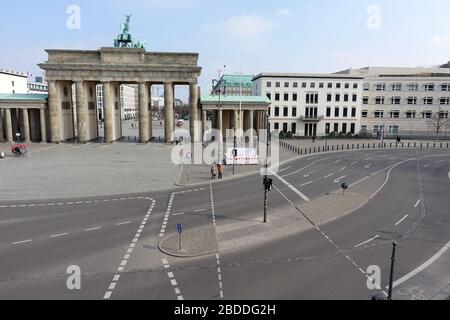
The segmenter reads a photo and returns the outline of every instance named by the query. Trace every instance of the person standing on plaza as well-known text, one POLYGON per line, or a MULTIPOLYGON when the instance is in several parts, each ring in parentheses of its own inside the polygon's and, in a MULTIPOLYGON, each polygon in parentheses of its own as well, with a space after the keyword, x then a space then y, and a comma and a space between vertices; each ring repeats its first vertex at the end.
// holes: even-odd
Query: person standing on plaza
POLYGON ((215 172, 216 167, 214 163, 211 168, 211 179, 214 180, 216 179, 216 170, 215 172))
POLYGON ((223 179, 224 167, 224 165, 222 164, 218 164, 218 167, 219 179, 223 179))

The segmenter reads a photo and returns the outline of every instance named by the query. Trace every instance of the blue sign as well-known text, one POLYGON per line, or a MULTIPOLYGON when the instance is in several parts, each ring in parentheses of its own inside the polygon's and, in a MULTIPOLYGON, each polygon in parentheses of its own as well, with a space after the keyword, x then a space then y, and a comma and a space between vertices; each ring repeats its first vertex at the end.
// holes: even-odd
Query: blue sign
POLYGON ((180 235, 183 231, 183 229, 181 224, 177 224, 177 230, 180 235))

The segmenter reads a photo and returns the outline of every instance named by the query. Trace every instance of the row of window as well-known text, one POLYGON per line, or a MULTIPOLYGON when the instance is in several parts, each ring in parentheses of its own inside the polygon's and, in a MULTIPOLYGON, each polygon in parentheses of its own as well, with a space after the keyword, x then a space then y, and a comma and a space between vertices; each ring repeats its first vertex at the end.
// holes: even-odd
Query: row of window
MULTIPOLYGON (((405 118, 410 119, 415 119, 417 115, 417 111, 413 110, 409 110, 405 112, 405 118)), ((398 110, 392 110, 388 112, 386 112, 389 116, 389 118, 400 118, 401 112, 398 110)), ((423 120, 424 119, 431 119, 433 116, 433 111, 429 110, 426 110, 421 112, 423 120)), ((376 118, 384 118, 385 114, 386 113, 382 110, 375 110, 373 113, 373 117, 376 118)), ((449 112, 447 111, 440 111, 438 116, 442 119, 448 119, 449 112)), ((362 118, 367 118, 369 113, 367 110, 363 110, 362 113, 362 118)))
MULTIPOLYGON (((397 125, 390 125, 388 130, 389 134, 398 134, 399 132, 399 126, 397 125)), ((384 125, 374 125, 373 128, 373 132, 376 133, 384 131, 384 125)), ((361 132, 363 133, 367 133, 368 131, 368 126, 366 125, 362 125, 361 128, 361 132)))
MULTIPOLYGON (((405 99, 405 101, 408 105, 417 105, 418 99, 417 97, 409 97, 405 99)), ((402 97, 391 97, 390 101, 392 105, 400 105, 402 101, 402 97)), ((450 105, 450 97, 443 97, 439 98, 439 104, 442 105, 450 105)), ((378 105, 384 105, 387 98, 379 96, 381 97, 375 97, 375 104, 378 105)), ((432 105, 434 102, 434 98, 432 97, 426 97, 422 99, 424 105, 432 105)), ((368 105, 369 103, 369 97, 363 97, 363 105, 368 105)))
MULTIPOLYGON (((357 108, 353 107, 354 108, 343 107, 341 112, 341 108, 337 107, 334 110, 334 117, 338 118, 342 116, 342 117, 346 118, 350 117, 355 118, 357 117, 357 108)), ((305 118, 314 119, 318 118, 318 107, 305 107, 305 118)), ((284 106, 283 111, 283 117, 289 117, 289 109, 291 109, 291 117, 297 117, 297 108, 295 107, 289 108, 284 106)), ((332 108, 327 106, 326 113, 326 117, 331 119, 332 115, 332 108)), ((280 107, 274 107, 274 117, 280 117, 280 107)), ((269 115, 271 113, 269 108, 269 115)))
MULTIPOLYGON (((319 93, 307 93, 304 100, 306 104, 318 104, 319 97, 319 93)), ((298 101, 298 94, 293 92, 292 96, 288 93, 283 93, 283 101, 287 102, 288 101, 294 101, 294 102, 298 101)), ((334 99, 335 102, 340 102, 342 96, 342 101, 346 102, 350 102, 350 94, 335 94, 334 99)), ((274 101, 281 101, 281 93, 275 93, 274 97, 274 101)), ((333 94, 327 94, 327 102, 333 102, 333 94)), ((352 94, 351 101, 356 103, 358 98, 357 94, 352 94)), ((267 99, 272 100, 272 93, 266 93, 267 99)))
MULTIPOLYGON (((356 123, 349 123, 351 124, 345 123, 340 124, 338 123, 325 123, 325 133, 330 134, 331 132, 338 133, 342 133, 346 134, 349 133, 356 134, 356 123)), ((282 130, 285 134, 290 131, 294 134, 298 133, 297 132, 297 123, 291 123, 290 129, 289 131, 289 123, 282 123, 282 128, 280 128, 280 123, 276 122, 274 124, 274 130, 278 131, 282 130)), ((304 131, 305 136, 317 135, 317 124, 305 124, 304 131)))
MULTIPOLYGON (((422 84, 424 92, 425 91, 436 91, 436 89, 439 85, 437 85, 433 83, 428 83, 423 85, 422 84)), ((416 83, 406 84, 406 90, 409 91, 419 91, 420 85, 416 83)), ((395 83, 391 85, 390 86, 390 90, 393 91, 402 91, 403 87, 403 84, 399 83, 395 83)), ((380 83, 375 85, 375 90, 378 91, 386 91, 386 84, 384 83, 380 83)), ((447 84, 442 84, 440 85, 440 89, 442 91, 450 91, 450 83, 445 83, 447 84)), ((370 84, 366 82, 363 86, 363 90, 365 91, 369 91, 370 89, 370 84)))
MULTIPOLYGON (((333 83, 327 83, 327 88, 331 89, 334 87, 337 89, 345 88, 346 89, 350 89, 351 86, 354 89, 358 89, 358 83, 352 83, 354 84, 347 83, 341 84, 343 83, 335 83, 335 86, 333 86, 333 83)), ((309 88, 313 89, 318 87, 319 88, 324 88, 326 84, 322 82, 318 83, 314 82, 309 82, 311 83, 304 82, 300 83, 300 84, 302 88, 309 88)), ((299 86, 299 82, 284 82, 283 85, 284 88, 298 88, 299 86)), ((275 88, 281 88, 281 82, 278 81, 274 83, 275 88)), ((265 83, 267 88, 271 88, 273 83, 269 81, 265 83)))
MULTIPOLYGON (((351 117, 354 118, 356 118, 357 114, 357 109, 355 108, 351 108, 351 110, 349 113, 349 108, 345 107, 342 110, 342 117, 347 118, 351 113, 351 117)), ((335 107, 334 110, 334 117, 340 117, 341 115, 341 108, 337 107, 335 107)), ((331 107, 327 107, 326 112, 326 118, 330 118, 332 115, 332 109, 331 107)))

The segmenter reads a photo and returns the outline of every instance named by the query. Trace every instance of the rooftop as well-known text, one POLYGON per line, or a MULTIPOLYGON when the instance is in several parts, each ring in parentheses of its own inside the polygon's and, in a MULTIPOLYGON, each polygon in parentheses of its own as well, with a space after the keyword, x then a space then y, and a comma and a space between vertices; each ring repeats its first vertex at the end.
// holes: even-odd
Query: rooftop
POLYGON ((281 78, 304 79, 352 79, 354 80, 363 79, 363 77, 358 75, 348 74, 338 74, 318 73, 260 73, 253 78, 253 82, 261 78, 281 78))
POLYGON ((48 96, 47 94, 1 94, 0 92, 0 100, 19 100, 36 101, 40 101, 45 100, 49 97, 48 96))

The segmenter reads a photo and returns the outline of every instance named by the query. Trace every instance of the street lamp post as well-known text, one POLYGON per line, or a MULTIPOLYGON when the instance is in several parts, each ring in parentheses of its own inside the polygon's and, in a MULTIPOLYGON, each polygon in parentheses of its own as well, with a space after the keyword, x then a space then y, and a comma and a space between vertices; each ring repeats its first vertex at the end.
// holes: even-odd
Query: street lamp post
MULTIPOLYGON (((227 82, 224 78, 220 78, 220 72, 219 74, 219 79, 213 79, 212 82, 212 95, 215 96, 216 94, 216 88, 220 89, 219 90, 219 93, 218 98, 219 96, 218 105, 218 111, 220 114, 221 110, 221 97, 222 91, 221 87, 223 86, 223 95, 226 96, 226 92, 227 82)), ((218 149, 219 147, 218 154, 218 164, 222 163, 221 162, 220 155, 221 144, 222 146, 223 141, 219 141, 218 142, 218 149)), ((220 140, 222 139, 222 132, 220 132, 219 139, 220 140)), ((219 128, 215 128, 217 129, 221 129, 221 125, 220 123, 219 128)))
POLYGON ((269 120, 269 114, 267 111, 266 116, 266 129, 267 133, 266 140, 266 152, 264 180, 263 179, 264 189, 264 213, 263 222, 267 224, 268 204, 268 194, 272 187, 272 180, 268 178, 268 161, 269 153, 270 141, 269 120))

